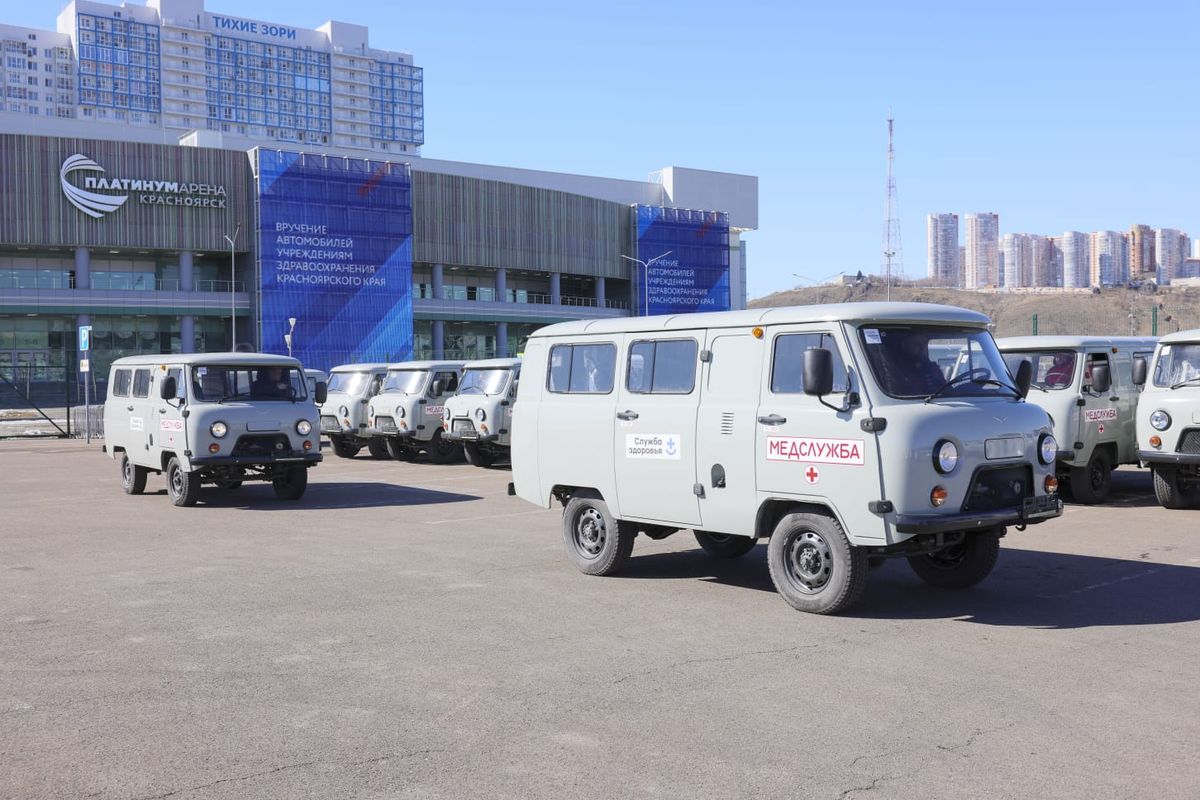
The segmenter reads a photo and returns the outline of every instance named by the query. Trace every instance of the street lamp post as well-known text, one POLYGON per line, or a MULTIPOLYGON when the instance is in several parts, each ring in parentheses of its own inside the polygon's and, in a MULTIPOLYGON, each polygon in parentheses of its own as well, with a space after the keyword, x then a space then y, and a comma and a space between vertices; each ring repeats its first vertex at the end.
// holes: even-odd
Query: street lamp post
POLYGON ((671 254, 674 251, 667 251, 646 261, 645 261, 622 254, 620 257, 638 264, 643 268, 644 274, 644 294, 645 300, 644 311, 644 315, 649 315, 649 267, 657 261, 671 254))
POLYGON ((293 318, 288 318, 289 328, 288 332, 284 336, 284 340, 287 347, 289 357, 292 357, 293 337, 293 332, 298 318, 291 317, 293 318))
POLYGON ((235 251, 236 243, 241 227, 240 221, 236 227, 232 238, 228 235, 224 236, 225 240, 229 243, 230 247, 231 265, 231 332, 230 351, 236 350, 236 309, 235 276, 235 251))

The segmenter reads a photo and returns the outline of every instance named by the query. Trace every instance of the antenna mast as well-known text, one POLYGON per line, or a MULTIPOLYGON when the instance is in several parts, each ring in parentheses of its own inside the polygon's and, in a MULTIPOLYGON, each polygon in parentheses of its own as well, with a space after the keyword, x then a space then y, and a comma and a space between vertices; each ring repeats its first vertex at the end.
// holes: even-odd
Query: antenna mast
POLYGON ((903 275, 903 259, 897 196, 897 190, 894 169, 894 119, 890 108, 887 120, 888 137, 887 160, 888 164, 885 215, 885 224, 883 249, 885 280, 887 288, 887 300, 891 300, 891 290, 893 270, 903 275))

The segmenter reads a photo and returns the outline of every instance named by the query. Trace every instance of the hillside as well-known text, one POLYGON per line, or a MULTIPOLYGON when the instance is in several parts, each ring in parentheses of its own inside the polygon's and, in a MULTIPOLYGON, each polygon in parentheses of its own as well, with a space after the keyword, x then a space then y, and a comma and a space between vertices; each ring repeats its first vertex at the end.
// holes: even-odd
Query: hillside
MULTIPOLYGON (((1003 292, 981 292, 911 286, 892 286, 892 301, 938 303, 958 306, 984 312, 994 321, 996 336, 1026 335, 1033 332, 1033 317, 1037 314, 1037 334, 1151 335, 1156 306, 1159 334, 1190 328, 1200 328, 1200 288, 1173 289, 1163 288, 1155 292, 1121 289, 1106 290, 1098 294, 1083 292, 1010 293, 1003 292)), ((878 283, 856 285, 807 287, 778 292, 749 302, 750 308, 849 302, 882 301, 886 299, 885 287, 878 283)))

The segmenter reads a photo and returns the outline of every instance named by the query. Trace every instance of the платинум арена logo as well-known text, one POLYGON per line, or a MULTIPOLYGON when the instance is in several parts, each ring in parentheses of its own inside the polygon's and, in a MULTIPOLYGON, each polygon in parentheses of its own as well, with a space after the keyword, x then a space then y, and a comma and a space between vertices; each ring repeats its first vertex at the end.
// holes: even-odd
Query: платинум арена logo
POLYGON ((67 178, 71 173, 79 171, 104 173, 105 169, 91 159, 81 154, 73 154, 64 160, 60 169, 60 180, 63 193, 69 202, 83 213, 94 219, 98 219, 122 206, 128 200, 128 195, 109 195, 86 191, 71 183, 67 178))

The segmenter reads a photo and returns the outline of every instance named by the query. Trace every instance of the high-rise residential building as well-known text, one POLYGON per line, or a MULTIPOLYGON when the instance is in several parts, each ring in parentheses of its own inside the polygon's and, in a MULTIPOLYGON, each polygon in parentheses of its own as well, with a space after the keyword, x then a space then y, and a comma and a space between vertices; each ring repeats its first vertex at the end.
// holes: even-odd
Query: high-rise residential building
POLYGON ((1090 284, 1090 237, 1085 233, 1074 231, 1068 231, 1061 236, 1062 260, 1062 287, 1067 288, 1087 288, 1090 284))
POLYGON ((58 14, 56 31, 2 26, 4 98, 0 98, 0 119, 9 132, 45 135, 116 137, 101 128, 112 126, 131 131, 131 140, 172 144, 196 130, 219 136, 224 148, 279 144, 291 149, 340 149, 417 155, 424 140, 423 72, 410 54, 370 48, 366 26, 331 21, 314 29, 208 12, 202 0, 148 0, 147 5, 73 0, 58 14))
POLYGON ((1116 231, 1100 231, 1091 234, 1091 243, 1089 265, 1089 280, 1091 286, 1118 286, 1128 282, 1129 269, 1127 241, 1125 235, 1116 231))
POLYGON ((1157 278, 1160 283, 1168 283, 1177 276, 1178 268, 1186 252, 1186 237, 1180 230, 1166 228, 1156 229, 1155 236, 1156 268, 1157 278))
POLYGON ((927 219, 927 275, 937 286, 961 286, 961 274, 959 258, 958 214, 946 214, 928 214, 927 219))
POLYGON ((1054 252, 1050 237, 1034 234, 1029 234, 1030 262, 1030 285, 1037 287, 1053 287, 1057 285, 1057 278, 1055 269, 1054 252))
POLYGON ((1000 279, 999 270, 999 222, 998 214, 988 212, 968 214, 965 216, 966 236, 964 274, 964 285, 968 288, 980 288, 998 285, 1000 279))
POLYGON ((1004 277, 1003 284, 1006 288, 1021 288, 1033 286, 1033 237, 1027 234, 1019 233, 1009 233, 1002 237, 1000 247, 1000 256, 1002 260, 1004 277))
POLYGON ((1063 287, 1063 236, 1050 236, 1045 237, 1050 264, 1050 271, 1047 283, 1041 285, 1052 287, 1063 287))
POLYGON ((1129 277, 1133 280, 1142 280, 1155 277, 1155 237, 1154 230, 1149 225, 1139 224, 1133 224, 1128 234, 1129 250, 1129 277))

